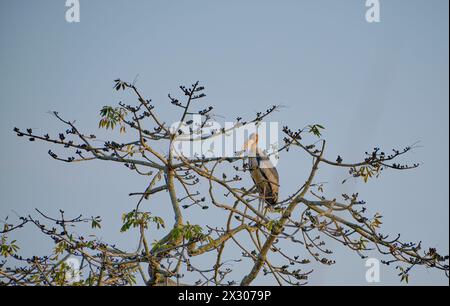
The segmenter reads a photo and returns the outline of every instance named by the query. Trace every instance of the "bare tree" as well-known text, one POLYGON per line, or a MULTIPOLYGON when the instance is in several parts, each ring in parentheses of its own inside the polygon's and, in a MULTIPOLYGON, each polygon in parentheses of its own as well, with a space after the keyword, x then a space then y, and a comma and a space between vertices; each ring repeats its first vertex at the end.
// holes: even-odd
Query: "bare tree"
MULTIPOLYGON (((412 267, 423 266, 440 270, 448 277, 448 256, 441 255, 433 248, 423 249, 421 243, 402 242, 400 235, 392 238, 379 232, 382 215, 367 216, 364 201, 356 194, 343 194, 341 199, 327 198, 324 184, 314 181, 321 164, 348 169, 349 177, 360 178, 366 182, 387 170, 401 171, 416 168, 418 164, 400 164, 397 160, 415 147, 411 146, 387 153, 378 148, 364 154, 360 161, 346 163, 341 156, 329 160, 326 156, 326 142, 321 138, 322 125, 313 124, 297 130, 283 127, 284 144, 276 150, 280 154, 298 154, 298 158, 309 158, 312 162, 307 181, 298 181, 298 188, 271 208, 262 210, 256 208, 261 197, 254 185, 246 185, 243 179, 249 170, 247 157, 237 154, 233 157, 215 157, 174 155, 171 148, 176 138, 185 132, 169 126, 159 117, 152 101, 145 99, 133 83, 116 80, 114 88, 118 90, 129 90, 136 95, 137 103, 132 105, 121 103, 116 107, 105 106, 101 111, 100 128, 119 128, 121 134, 133 135, 134 141, 123 143, 103 140, 101 146, 94 145, 95 135, 82 132, 73 121, 66 120, 57 112, 52 113, 67 129, 56 137, 35 134, 32 129, 13 129, 17 136, 60 146, 75 153, 63 158, 49 150, 49 155, 58 161, 73 163, 99 160, 120 163, 150 182, 144 191, 129 193, 133 197, 138 197, 136 208, 123 215, 122 231, 135 230, 139 242, 135 250, 121 250, 115 244, 72 234, 73 226, 88 222, 93 229, 101 227, 101 217, 84 217, 68 218, 62 210, 56 218, 37 209, 35 215, 24 216, 14 222, 5 219, 1 237, 0 285, 126 285, 140 283, 148 285, 182 285, 186 273, 199 275, 196 285, 249 285, 261 274, 272 276, 275 285, 305 285, 312 270, 307 268, 311 260, 326 265, 333 265, 332 252, 326 246, 326 240, 334 240, 365 258, 368 251, 375 250, 384 258, 382 263, 397 267, 402 281, 407 281, 412 267), (39 233, 51 239, 55 245, 48 255, 25 258, 19 254, 19 242, 10 239, 11 234, 26 226, 32 226, 39 233), (183 210, 194 209, 200 214, 210 207, 224 216, 222 224, 195 225, 186 220, 183 210), (163 219, 144 209, 143 201, 152 201, 152 197, 159 193, 167 193, 167 203, 161 203, 173 212, 173 221, 163 219), (246 276, 238 281, 228 263, 248 261, 246 276), (75 273, 66 260, 70 257, 78 258, 81 263, 79 278, 68 278, 68 273, 75 273), (164 233, 156 242, 150 244, 146 231, 150 227, 164 233), (224 251, 229 248, 239 249, 241 254, 238 258, 225 259, 224 251), (213 264, 209 266, 193 263, 193 258, 208 257, 213 264), (207 191, 201 191, 200 184, 207 187, 207 191), (290 246, 282 249, 281 244, 290 246)), ((189 127, 188 136, 197 135, 199 130, 212 120, 213 107, 195 109, 195 105, 205 96, 203 87, 198 82, 188 87, 180 86, 185 102, 169 95, 169 101, 176 110, 180 110, 180 121, 189 127), (201 126, 195 126, 189 117, 194 114, 202 115, 201 126)), ((273 106, 247 122, 237 117, 234 127, 261 122, 279 108, 273 106)), ((201 136, 203 140, 226 133, 224 128, 201 136)))

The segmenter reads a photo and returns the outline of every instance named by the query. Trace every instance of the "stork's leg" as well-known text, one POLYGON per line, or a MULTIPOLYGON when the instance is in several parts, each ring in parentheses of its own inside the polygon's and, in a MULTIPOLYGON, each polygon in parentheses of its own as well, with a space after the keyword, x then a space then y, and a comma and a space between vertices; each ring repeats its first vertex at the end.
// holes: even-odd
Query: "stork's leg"
MULTIPOLYGON (((263 205, 262 203, 263 201, 260 197, 258 200, 258 213, 261 213, 262 205, 263 205)), ((262 220, 261 219, 259 215, 257 215, 256 218, 258 221, 258 222, 262 220)))
POLYGON ((263 196, 260 203, 259 212, 264 216, 265 216, 267 212, 266 199, 266 190, 267 186, 265 184, 263 187, 263 196))
MULTIPOLYGON (((257 187, 259 195, 258 198, 258 213, 260 214, 264 213, 262 212, 264 204, 264 199, 263 192, 261 192, 261 186, 259 186, 257 187)), ((259 221, 261 221, 261 219, 259 215, 257 215, 256 218, 259 221)), ((262 189, 264 192, 264 185, 262 189)))

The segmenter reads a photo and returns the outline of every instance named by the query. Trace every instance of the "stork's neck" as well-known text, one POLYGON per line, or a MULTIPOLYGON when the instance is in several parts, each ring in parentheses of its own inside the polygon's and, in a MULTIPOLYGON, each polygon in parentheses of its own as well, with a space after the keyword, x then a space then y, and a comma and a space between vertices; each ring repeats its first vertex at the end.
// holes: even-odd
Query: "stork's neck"
POLYGON ((251 154, 256 156, 258 151, 257 150, 257 142, 252 142, 250 148, 250 152, 251 154))

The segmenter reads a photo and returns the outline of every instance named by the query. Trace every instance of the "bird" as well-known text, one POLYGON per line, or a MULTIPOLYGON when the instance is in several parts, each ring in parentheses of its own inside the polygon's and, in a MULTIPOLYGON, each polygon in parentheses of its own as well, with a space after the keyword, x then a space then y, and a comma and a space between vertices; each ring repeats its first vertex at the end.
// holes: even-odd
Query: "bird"
POLYGON ((276 205, 278 201, 279 185, 279 175, 277 170, 268 157, 258 146, 258 139, 259 137, 257 133, 252 133, 244 145, 244 150, 249 152, 249 169, 251 176, 260 195, 260 199, 270 206, 276 205))

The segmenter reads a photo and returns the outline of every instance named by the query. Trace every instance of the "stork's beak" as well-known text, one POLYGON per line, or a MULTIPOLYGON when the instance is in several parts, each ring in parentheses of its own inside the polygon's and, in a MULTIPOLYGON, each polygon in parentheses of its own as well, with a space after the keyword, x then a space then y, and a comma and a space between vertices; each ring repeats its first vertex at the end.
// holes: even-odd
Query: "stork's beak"
POLYGON ((248 150, 249 146, 250 146, 249 142, 251 141, 249 140, 247 140, 244 144, 243 149, 244 151, 248 150))
POLYGON ((241 152, 240 150, 239 156, 241 156, 245 155, 245 154, 248 150, 250 145, 249 142, 251 140, 249 140, 245 142, 243 148, 241 152))
POLYGON ((254 137, 253 135, 255 134, 252 134, 249 138, 244 144, 243 148, 243 152, 247 152, 247 151, 251 150, 252 146, 258 143, 258 138, 257 133, 254 137))

